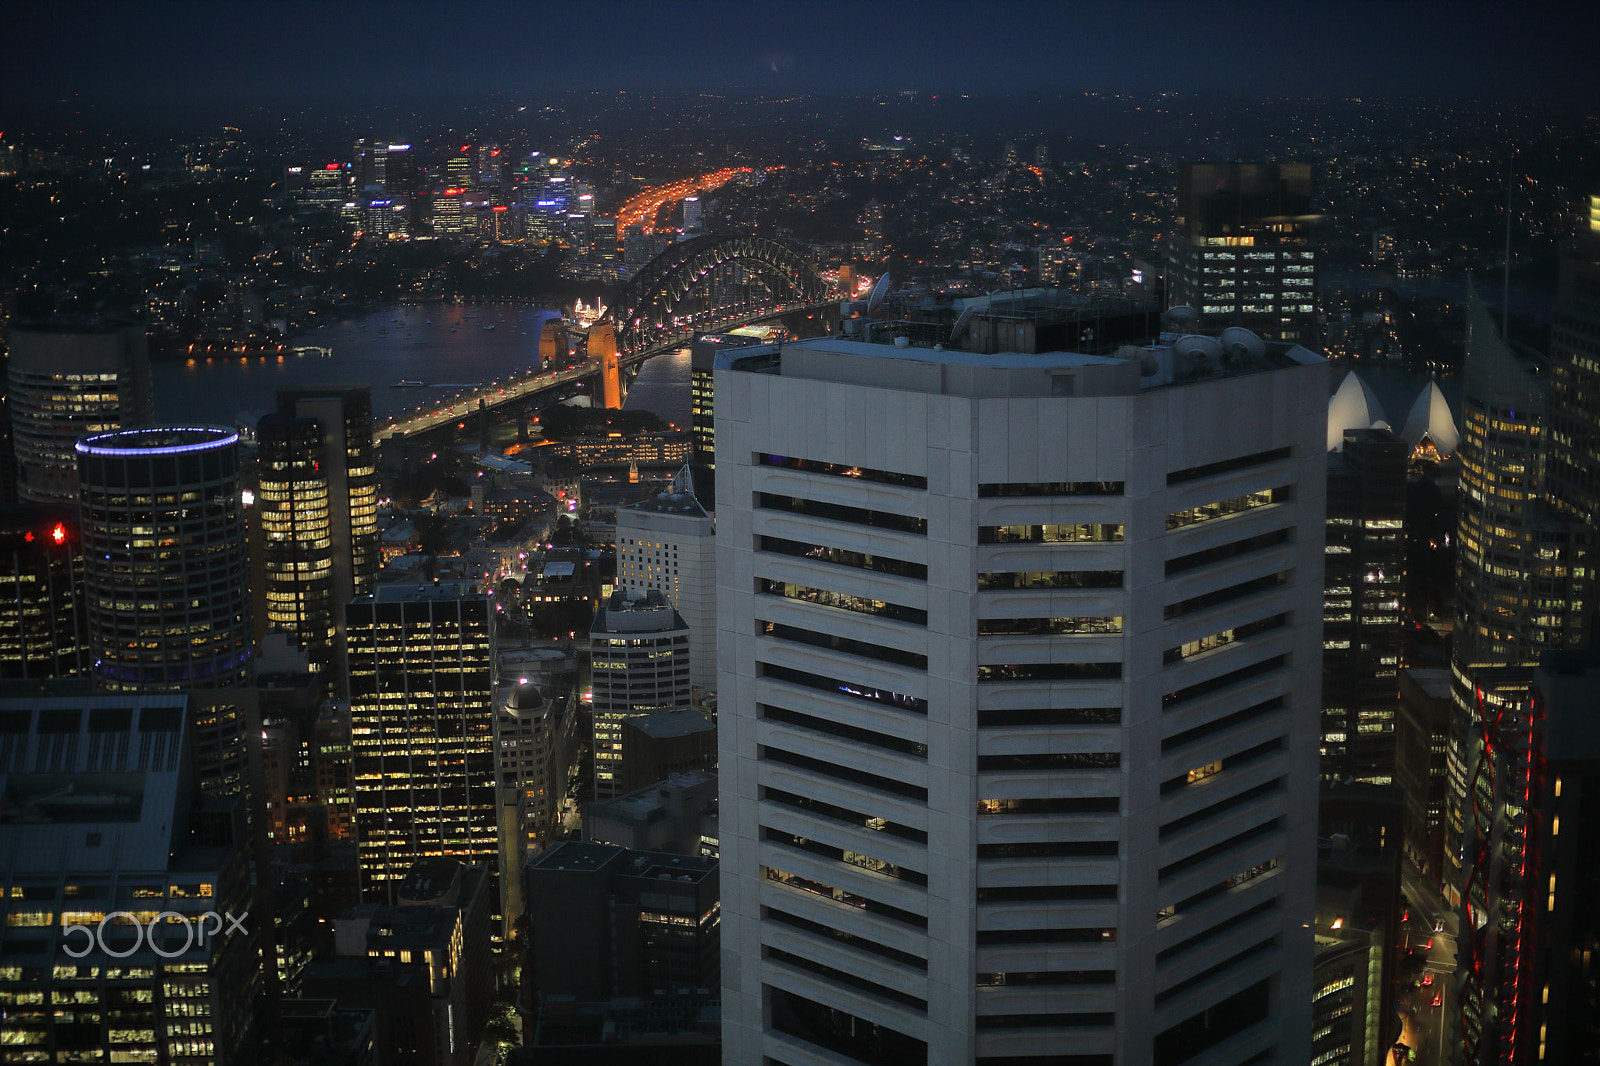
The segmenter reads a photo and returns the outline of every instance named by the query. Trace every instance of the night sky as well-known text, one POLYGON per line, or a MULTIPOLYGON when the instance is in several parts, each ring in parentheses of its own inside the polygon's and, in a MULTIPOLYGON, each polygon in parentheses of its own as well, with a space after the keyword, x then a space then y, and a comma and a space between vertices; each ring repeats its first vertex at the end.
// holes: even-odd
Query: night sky
POLYGON ((716 0, 643 3, 597 0, 396 3, 280 2, 73 2, 9 4, 0 41, 0 118, 60 104, 74 93, 83 104, 183 106, 184 102, 335 102, 560 90, 741 90, 767 93, 901 90, 984 93, 1023 91, 1218 92, 1256 96, 1425 96, 1588 105, 1600 87, 1600 64, 1593 59, 1600 4, 1295 0, 1101 0, 946 2, 716 0))

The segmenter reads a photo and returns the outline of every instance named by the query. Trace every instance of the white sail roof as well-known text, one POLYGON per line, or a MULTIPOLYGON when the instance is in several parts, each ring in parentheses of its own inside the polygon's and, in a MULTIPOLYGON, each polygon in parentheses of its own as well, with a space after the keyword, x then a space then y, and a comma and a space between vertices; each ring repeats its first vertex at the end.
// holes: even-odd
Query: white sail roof
POLYGON ((1402 437, 1414 450, 1424 438, 1429 439, 1443 456, 1452 455, 1460 443, 1460 435, 1447 402, 1436 381, 1430 380, 1413 405, 1404 424, 1402 437))
POLYGON ((1330 400, 1328 412, 1327 447, 1329 451, 1341 451, 1345 430, 1370 428, 1374 422, 1383 419, 1382 406, 1370 387, 1355 371, 1351 371, 1330 400))

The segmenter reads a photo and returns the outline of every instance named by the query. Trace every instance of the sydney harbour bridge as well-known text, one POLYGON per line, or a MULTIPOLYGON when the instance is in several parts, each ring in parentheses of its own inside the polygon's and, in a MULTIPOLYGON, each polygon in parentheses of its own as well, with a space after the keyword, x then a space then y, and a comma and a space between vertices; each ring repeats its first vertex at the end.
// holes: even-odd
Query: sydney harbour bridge
MULTIPOLYGON (((614 333, 618 364, 625 370, 651 357, 687 344, 695 332, 711 332, 834 306, 840 297, 810 264, 803 250, 787 241, 768 237, 708 234, 674 244, 636 272, 595 328, 609 326, 614 333)), ((555 393, 601 373, 593 354, 585 363, 570 369, 543 370, 494 388, 462 394, 426 410, 395 419, 377 427, 378 438, 408 437, 486 416, 505 406, 536 405, 555 393)))

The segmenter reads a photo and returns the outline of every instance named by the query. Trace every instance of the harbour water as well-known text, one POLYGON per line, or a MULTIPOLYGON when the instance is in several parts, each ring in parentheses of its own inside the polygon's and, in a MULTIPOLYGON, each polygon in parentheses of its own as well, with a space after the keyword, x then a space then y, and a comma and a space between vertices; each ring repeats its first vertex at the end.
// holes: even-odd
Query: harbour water
POLYGON ((273 407, 279 386, 348 382, 371 384, 375 417, 380 420, 426 404, 433 405, 462 388, 525 372, 535 364, 542 323, 559 312, 518 305, 457 306, 426 304, 396 306, 313 330, 287 345, 281 358, 158 359, 151 368, 157 421, 252 425, 273 407), (315 353, 293 354, 289 347, 318 347, 332 350, 328 358, 315 353), (426 382, 424 387, 391 388, 399 380, 426 382))
POLYGON ((687 347, 652 358, 645 363, 629 390, 623 406, 628 410, 649 410, 680 430, 689 430, 691 423, 690 354, 687 347))
MULTIPOLYGON (((152 367, 157 421, 251 426, 274 407, 279 386, 349 382, 371 384, 375 416, 379 420, 425 405, 435 405, 452 393, 532 369, 542 324, 559 312, 518 305, 457 306, 428 304, 393 307, 319 328, 294 341, 291 346, 328 348, 332 355, 282 353, 282 358, 233 358, 157 360, 152 367), (400 380, 425 382, 423 387, 392 388, 400 380)), ((690 426, 690 357, 686 348, 648 360, 629 389, 625 408, 650 410, 682 430, 690 426)), ((1331 367, 1330 391, 1337 388, 1351 369, 1357 369, 1383 403, 1388 421, 1398 430, 1427 379, 1392 363, 1338 361, 1331 367)), ((1460 416, 1460 379, 1453 376, 1439 381, 1458 423, 1460 416)))

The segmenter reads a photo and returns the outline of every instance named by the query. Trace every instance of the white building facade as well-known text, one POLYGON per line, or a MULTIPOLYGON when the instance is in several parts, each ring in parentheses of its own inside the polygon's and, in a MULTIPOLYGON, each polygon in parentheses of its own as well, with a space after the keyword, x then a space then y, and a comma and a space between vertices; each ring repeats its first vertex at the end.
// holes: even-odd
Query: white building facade
POLYGON ((716 599, 714 522, 695 496, 687 465, 675 478, 669 491, 643 501, 616 509, 617 586, 623 589, 643 590, 660 589, 690 628, 690 683, 704 694, 716 688, 716 599))
POLYGON ((598 612, 590 633, 593 730, 593 778, 595 799, 604 800, 619 796, 618 778, 623 757, 622 723, 627 719, 655 712, 690 707, 692 694, 689 676, 689 627, 658 589, 645 592, 623 590, 616 592, 598 612))
POLYGON ((1322 601, 1327 366, 1306 349, 1279 343, 1205 360, 1148 348, 1113 357, 1061 353, 978 355, 829 339, 785 344, 777 373, 742 372, 739 361, 767 347, 725 353, 716 372, 724 1051, 727 1062, 831 1063, 1064 1061, 1078 1064, 1297 1063, 1309 1058, 1322 601))

